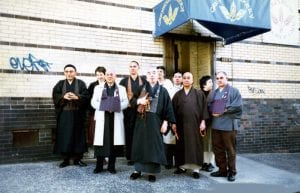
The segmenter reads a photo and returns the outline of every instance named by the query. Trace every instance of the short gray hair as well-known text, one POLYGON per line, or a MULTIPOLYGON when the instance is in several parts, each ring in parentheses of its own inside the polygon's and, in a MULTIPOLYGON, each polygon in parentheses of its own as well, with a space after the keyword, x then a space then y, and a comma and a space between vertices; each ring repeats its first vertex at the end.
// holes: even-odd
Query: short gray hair
POLYGON ((220 73, 225 75, 227 78, 227 73, 223 71, 217 71, 219 72, 215 73, 215 75, 220 74, 220 73))

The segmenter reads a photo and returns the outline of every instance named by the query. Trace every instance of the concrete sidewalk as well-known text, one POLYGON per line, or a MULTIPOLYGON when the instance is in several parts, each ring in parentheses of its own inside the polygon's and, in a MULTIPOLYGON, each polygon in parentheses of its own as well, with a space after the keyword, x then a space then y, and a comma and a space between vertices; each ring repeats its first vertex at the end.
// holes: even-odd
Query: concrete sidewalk
POLYGON ((181 192, 188 193, 190 192, 213 193, 217 192, 224 193, 293 193, 300 192, 300 153, 293 154, 242 154, 237 157, 237 162, 238 174, 235 182, 228 182, 226 178, 213 178, 207 172, 201 171, 201 175, 200 179, 193 179, 190 172, 182 175, 177 175, 173 174, 174 169, 168 170, 163 169, 161 173, 157 176, 157 181, 154 183, 148 182, 146 176, 133 181, 128 178, 133 170, 133 166, 127 166, 124 158, 118 158, 116 168, 117 174, 113 175, 105 171, 99 174, 93 174, 93 170, 95 166, 95 160, 85 160, 89 166, 80 168, 72 165, 62 169, 58 167, 59 161, 42 162, 34 163, 10 164, 0 165, 0 193, 13 193, 26 192, 30 193, 49 192, 62 192, 66 193, 77 192, 89 192, 130 193, 134 192, 139 193, 152 193, 156 192, 169 193, 181 192))

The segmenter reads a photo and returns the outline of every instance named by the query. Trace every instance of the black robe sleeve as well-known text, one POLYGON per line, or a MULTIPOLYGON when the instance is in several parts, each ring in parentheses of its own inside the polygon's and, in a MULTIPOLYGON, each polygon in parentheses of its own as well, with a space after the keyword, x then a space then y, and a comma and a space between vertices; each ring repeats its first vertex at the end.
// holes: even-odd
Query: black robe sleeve
POLYGON ((84 82, 81 80, 79 80, 79 101, 81 105, 81 107, 85 109, 90 100, 90 96, 91 97, 88 90, 87 89, 85 82, 84 82))
POLYGON ((56 115, 58 118, 59 116, 59 115, 65 102, 65 100, 63 98, 62 88, 63 86, 64 80, 62 80, 58 82, 54 87, 52 92, 52 96, 55 109, 56 115))
POLYGON ((161 87, 161 92, 162 92, 161 96, 163 101, 163 107, 162 116, 162 120, 165 120, 169 122, 170 123, 175 123, 176 121, 174 112, 171 99, 167 91, 164 87, 161 87))
POLYGON ((199 108, 202 108, 199 110, 203 111, 201 112, 202 116, 203 121, 204 120, 209 119, 209 115, 207 107, 207 102, 204 92, 200 90, 197 91, 199 98, 198 96, 199 101, 198 104, 199 108))

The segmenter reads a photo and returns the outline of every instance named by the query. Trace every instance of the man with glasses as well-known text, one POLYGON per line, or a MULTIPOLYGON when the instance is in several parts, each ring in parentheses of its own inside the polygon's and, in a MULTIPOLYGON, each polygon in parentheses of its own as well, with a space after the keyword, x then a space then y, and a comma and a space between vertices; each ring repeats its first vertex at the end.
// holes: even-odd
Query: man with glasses
POLYGON ((216 177, 227 177, 228 181, 235 181, 235 177, 237 173, 236 168, 236 138, 238 126, 238 119, 240 119, 242 114, 242 98, 239 92, 239 90, 233 87, 228 84, 227 74, 223 71, 216 73, 216 79, 218 88, 211 93, 208 99, 209 110, 212 116, 212 137, 213 149, 215 156, 215 160, 216 164, 219 168, 219 170, 211 173, 211 176, 216 177))
POLYGON ((84 82, 76 78, 76 68, 73 64, 69 64, 64 67, 64 74, 66 79, 59 81, 55 86, 52 93, 56 114, 57 123, 56 134, 54 149, 54 153, 60 154, 64 157, 64 161, 58 166, 61 168, 68 166, 71 158, 74 160, 74 165, 83 166, 87 165, 81 161, 83 154, 87 150, 86 145, 84 123, 85 117, 85 113, 89 100, 89 93, 84 82))
POLYGON ((128 101, 125 87, 121 86, 116 83, 116 75, 115 70, 111 69, 107 69, 105 77, 106 82, 102 85, 97 85, 94 90, 94 94, 91 101, 92 106, 95 110, 95 122, 96 120, 94 143, 94 153, 97 160, 96 168, 94 170, 94 174, 99 173, 103 171, 103 166, 104 158, 107 157, 109 158, 107 170, 114 175, 116 172, 115 167, 116 157, 123 155, 123 147, 125 144, 125 136, 123 120, 123 114, 122 110, 128 107, 128 101))

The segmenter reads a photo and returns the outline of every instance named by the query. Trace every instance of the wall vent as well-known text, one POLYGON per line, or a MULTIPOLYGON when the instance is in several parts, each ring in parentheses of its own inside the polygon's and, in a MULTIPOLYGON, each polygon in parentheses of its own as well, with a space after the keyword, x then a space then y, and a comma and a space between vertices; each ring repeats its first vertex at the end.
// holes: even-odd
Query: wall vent
POLYGON ((13 146, 16 147, 27 147, 36 146, 38 145, 39 137, 39 130, 37 129, 33 129, 35 130, 16 130, 12 131, 13 137, 13 146))

